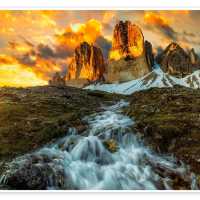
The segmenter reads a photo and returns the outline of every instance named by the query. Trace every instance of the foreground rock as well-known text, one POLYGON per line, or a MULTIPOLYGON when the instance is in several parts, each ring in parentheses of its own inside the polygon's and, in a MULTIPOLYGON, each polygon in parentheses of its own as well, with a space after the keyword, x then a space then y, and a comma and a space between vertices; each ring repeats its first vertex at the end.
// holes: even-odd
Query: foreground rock
POLYGON ((153 149, 160 153, 168 154, 172 154, 179 159, 187 163, 196 174, 200 174, 200 90, 193 90, 178 86, 173 87, 175 88, 153 88, 145 91, 137 92, 132 95, 130 107, 126 111, 128 115, 134 118, 136 122, 133 128, 137 130, 139 136, 153 149))
POLYGON ((139 78, 150 72, 152 69, 153 63, 153 59, 152 47, 149 42, 144 42, 144 37, 141 30, 137 25, 133 24, 129 21, 121 22, 117 23, 114 29, 113 36, 112 48, 110 52, 110 60, 107 67, 107 74, 106 81, 110 83, 119 82, 123 82, 139 78))

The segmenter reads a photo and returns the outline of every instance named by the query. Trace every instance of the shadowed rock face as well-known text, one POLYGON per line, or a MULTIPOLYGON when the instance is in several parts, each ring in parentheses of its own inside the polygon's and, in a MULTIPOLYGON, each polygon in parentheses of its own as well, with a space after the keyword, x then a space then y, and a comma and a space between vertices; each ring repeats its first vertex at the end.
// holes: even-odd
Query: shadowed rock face
POLYGON ((199 63, 199 61, 200 63, 199 58, 194 49, 192 48, 189 52, 190 61, 192 64, 199 63))
POLYGON ((147 74, 152 70, 153 60, 152 47, 149 42, 144 42, 144 38, 141 29, 137 26, 129 21, 121 21, 114 27, 112 48, 110 52, 110 60, 108 66, 106 81, 111 83, 116 82, 123 82, 139 78, 147 74))
POLYGON ((75 50, 74 58, 69 66, 68 70, 67 79, 68 81, 73 80, 84 79, 90 81, 94 81, 99 80, 103 78, 103 74, 105 71, 105 66, 103 56, 101 49, 87 43, 88 42, 82 42, 75 50))
POLYGON ((188 53, 176 43, 172 43, 163 51, 164 52, 157 57, 157 62, 160 64, 163 71, 172 75, 179 77, 183 77, 189 74, 198 69, 199 69, 199 61, 198 57, 194 51, 194 49, 193 49, 188 53))
POLYGON ((152 68, 154 64, 154 58, 152 45, 149 41, 145 41, 145 45, 144 43, 145 48, 145 52, 147 63, 150 69, 152 69, 152 68))
POLYGON ((191 71, 193 72, 199 69, 200 69, 200 60, 199 56, 198 56, 193 48, 189 51, 190 63, 191 71))

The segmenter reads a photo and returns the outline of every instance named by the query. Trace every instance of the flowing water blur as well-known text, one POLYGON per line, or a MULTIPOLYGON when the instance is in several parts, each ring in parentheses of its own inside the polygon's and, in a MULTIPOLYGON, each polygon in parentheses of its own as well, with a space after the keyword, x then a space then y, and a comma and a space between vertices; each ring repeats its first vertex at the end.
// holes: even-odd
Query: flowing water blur
POLYGON ((96 190, 100 189, 111 190, 141 190, 146 189, 150 190, 157 189, 172 189, 173 181, 169 176, 163 177, 156 168, 156 166, 169 172, 174 174, 178 174, 182 177, 189 177, 190 185, 191 189, 197 189, 195 177, 192 173, 188 175, 188 168, 184 165, 176 162, 174 158, 170 157, 159 156, 152 152, 141 143, 131 129, 134 122, 128 117, 122 114, 122 108, 128 106, 128 102, 120 101, 115 106, 103 107, 104 111, 85 117, 83 120, 89 124, 89 128, 81 135, 77 134, 76 130, 72 128, 66 136, 53 144, 45 147, 33 153, 25 155, 16 159, 9 163, 7 169, 1 178, 1 182, 6 184, 9 177, 21 169, 26 170, 27 163, 31 163, 32 167, 40 168, 41 170, 50 169, 51 173, 46 173, 47 178, 45 185, 46 189, 91 189, 96 190), (104 142, 111 139, 116 141, 117 147, 116 152, 111 152, 105 147, 104 142))

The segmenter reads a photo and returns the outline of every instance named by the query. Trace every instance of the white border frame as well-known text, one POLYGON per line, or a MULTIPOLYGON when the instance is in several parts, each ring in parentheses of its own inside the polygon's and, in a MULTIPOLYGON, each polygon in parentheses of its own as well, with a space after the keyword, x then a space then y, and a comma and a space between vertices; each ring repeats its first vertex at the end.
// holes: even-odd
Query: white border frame
MULTIPOLYGON (((20 0, 3 0, 0 3, 0 10, 63 10, 200 10, 200 1, 196 0, 136 0, 138 1, 130 0, 75 0, 20 0)), ((25 199, 27 200, 28 194, 33 194, 28 196, 31 199, 35 199, 35 197, 43 197, 42 193, 49 194, 48 199, 55 199, 55 194, 71 194, 75 200, 73 193, 75 194, 81 195, 81 199, 84 196, 89 200, 92 199, 98 199, 96 195, 94 197, 94 193, 104 193, 108 194, 109 199, 114 197, 109 195, 115 193, 115 200, 124 198, 118 193, 123 193, 123 195, 132 193, 139 195, 143 194, 144 199, 160 199, 160 195, 156 196, 149 193, 159 193, 182 194, 182 199, 187 198, 189 193, 199 193, 200 191, 190 191, 192 190, 184 191, 178 191, 170 190, 162 191, 158 190, 154 191, 148 190, 143 191, 139 190, 115 190, 111 191, 107 190, 87 190, 55 191, 52 190, 48 191, 5 191, 1 190, 0 193, 3 196, 11 192, 11 194, 9 199, 13 197, 20 200, 25 199), (16 198, 18 195, 16 194, 21 194, 25 192, 24 196, 20 196, 20 198, 16 198), (86 193, 87 195, 82 195, 86 193)), ((126 200, 133 199, 134 196, 126 195, 126 200)), ((162 196, 163 199, 169 199, 169 196, 165 195, 167 196, 162 196)), ((99 198, 105 197, 104 194, 103 196, 99 196, 99 198)), ((200 197, 195 198, 193 197, 194 200, 200 197)), ((138 197, 141 198, 142 196, 138 197)))
POLYGON ((196 0, 120 0, 66 0, 2 0, 2 2, 0 2, 0 9, 11 9, 16 10, 21 9, 19 10, 30 9, 57 9, 61 10, 62 9, 66 10, 70 9, 75 10, 127 10, 144 10, 142 9, 149 10, 165 10, 174 9, 172 10, 179 9, 177 10, 184 9, 191 10, 200 8, 200 1, 196 0))

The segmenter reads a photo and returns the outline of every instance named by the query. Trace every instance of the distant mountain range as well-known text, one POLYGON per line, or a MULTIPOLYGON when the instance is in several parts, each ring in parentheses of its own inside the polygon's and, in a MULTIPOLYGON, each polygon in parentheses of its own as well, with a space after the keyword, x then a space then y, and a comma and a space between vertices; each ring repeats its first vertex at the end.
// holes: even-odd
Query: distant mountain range
POLYGON ((193 48, 186 52, 181 46, 174 42, 170 43, 162 52, 155 56, 153 53, 153 49, 152 45, 149 41, 145 41, 142 31, 137 25, 133 24, 129 21, 119 21, 115 26, 113 33, 112 47, 109 53, 109 58, 106 62, 100 48, 86 42, 81 43, 75 50, 74 55, 68 67, 68 71, 65 77, 59 77, 59 73, 56 73, 52 80, 49 81, 50 85, 68 85, 82 88, 88 86, 85 88, 93 88, 124 93, 131 93, 134 91, 144 89, 151 87, 170 87, 177 84, 193 88, 199 88, 200 83, 199 81, 200 59, 193 48), (158 66, 154 63, 159 63, 159 68, 158 66))
POLYGON ((85 89, 96 90, 104 91, 112 93, 118 93, 122 94, 129 95, 137 91, 145 90, 151 88, 156 87, 161 88, 168 87, 172 87, 175 85, 179 85, 190 88, 195 89, 200 88, 200 70, 198 70, 189 75, 188 75, 183 78, 178 78, 163 72, 161 68, 157 67, 156 69, 144 76, 138 79, 122 83, 108 84, 93 84, 86 87, 85 88, 85 89))

